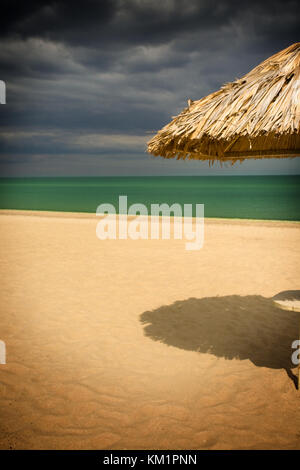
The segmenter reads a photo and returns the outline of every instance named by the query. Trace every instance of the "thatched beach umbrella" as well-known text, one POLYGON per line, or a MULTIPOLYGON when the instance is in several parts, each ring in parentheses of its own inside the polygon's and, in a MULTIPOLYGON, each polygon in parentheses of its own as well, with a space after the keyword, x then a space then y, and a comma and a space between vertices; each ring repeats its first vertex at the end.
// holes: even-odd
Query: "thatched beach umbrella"
POLYGON ((197 101, 189 101, 187 107, 167 125, 158 132, 148 143, 148 152, 156 156, 167 158, 229 161, 233 162, 250 158, 276 158, 300 156, 300 43, 296 43, 267 59, 243 77, 231 83, 226 84, 219 90, 197 101))

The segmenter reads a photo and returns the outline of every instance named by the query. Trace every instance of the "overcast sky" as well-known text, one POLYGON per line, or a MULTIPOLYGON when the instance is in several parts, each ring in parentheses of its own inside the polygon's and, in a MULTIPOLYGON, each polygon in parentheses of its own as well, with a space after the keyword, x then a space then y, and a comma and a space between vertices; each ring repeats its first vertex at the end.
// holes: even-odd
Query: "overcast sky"
POLYGON ((221 169, 217 164, 211 169, 206 162, 177 161, 151 157, 146 151, 146 141, 184 107, 188 98, 198 99, 217 89, 223 84, 243 75, 267 57, 299 40, 299 0, 224 1, 204 0, 135 0, 33 1, 5 0, 1 2, 0 37, 0 78, 7 83, 7 105, 0 105, 0 176, 106 175, 249 174, 300 173, 300 159, 250 161, 221 169))

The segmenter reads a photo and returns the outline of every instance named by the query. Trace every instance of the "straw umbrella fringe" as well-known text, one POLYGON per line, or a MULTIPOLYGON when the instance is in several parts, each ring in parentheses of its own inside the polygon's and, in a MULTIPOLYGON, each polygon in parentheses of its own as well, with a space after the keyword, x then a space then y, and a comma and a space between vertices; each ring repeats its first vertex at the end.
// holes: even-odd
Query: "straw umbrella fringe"
POLYGON ((252 158, 279 158, 300 156, 300 43, 296 43, 267 59, 243 77, 231 83, 226 84, 219 90, 197 101, 189 100, 186 108, 148 142, 148 153, 166 158, 209 160, 234 161, 252 158))

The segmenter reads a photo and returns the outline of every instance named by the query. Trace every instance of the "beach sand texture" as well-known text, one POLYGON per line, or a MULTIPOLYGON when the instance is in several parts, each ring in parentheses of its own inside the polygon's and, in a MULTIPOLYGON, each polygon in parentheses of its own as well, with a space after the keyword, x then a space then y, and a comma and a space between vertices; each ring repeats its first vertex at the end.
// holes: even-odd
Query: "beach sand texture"
POLYGON ((7 365, 0 365, 0 449, 300 449, 300 393, 295 387, 296 367, 290 372, 291 343, 299 337, 300 313, 279 308, 270 298, 283 291, 300 289, 299 251, 300 223, 205 219, 205 245, 200 251, 185 251, 185 240, 99 240, 96 236, 97 218, 93 215, 1 211, 1 294, 0 339, 6 343, 7 365))

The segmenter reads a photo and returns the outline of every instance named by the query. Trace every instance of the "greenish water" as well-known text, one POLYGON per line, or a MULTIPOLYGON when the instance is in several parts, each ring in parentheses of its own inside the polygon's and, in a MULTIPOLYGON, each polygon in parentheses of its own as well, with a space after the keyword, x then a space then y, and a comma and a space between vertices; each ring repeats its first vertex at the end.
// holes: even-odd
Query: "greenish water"
POLYGON ((86 212, 95 212, 98 205, 102 203, 112 203, 118 210, 118 201, 119 195, 128 195, 128 205, 135 203, 142 203, 146 205, 149 211, 151 203, 166 203, 195 204, 205 203, 205 217, 238 218, 300 221, 300 175, 292 176, 242 176, 148 177, 97 177, 43 178, 0 178, 0 209, 7 209, 48 210, 57 211, 86 212))

